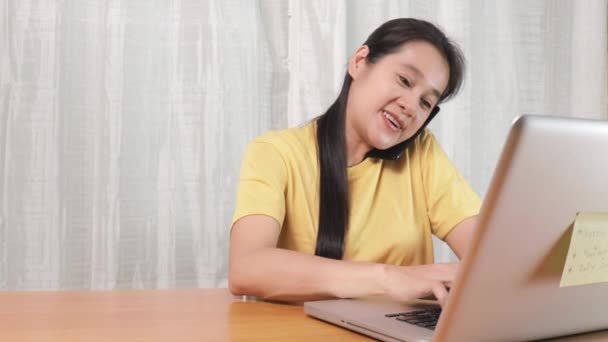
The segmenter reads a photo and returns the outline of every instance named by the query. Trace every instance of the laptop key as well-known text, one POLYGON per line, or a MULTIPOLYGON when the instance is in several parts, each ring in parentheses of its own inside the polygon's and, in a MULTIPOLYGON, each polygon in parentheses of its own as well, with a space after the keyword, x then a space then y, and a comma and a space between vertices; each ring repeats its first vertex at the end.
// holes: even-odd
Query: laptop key
POLYGON ((430 317, 435 318, 439 317, 440 313, 441 313, 441 309, 427 309, 425 310, 418 310, 406 312, 402 312, 398 314, 401 316, 406 317, 430 317))
POLYGON ((386 314, 385 317, 394 318, 399 321, 400 321, 415 325, 432 330, 434 330, 436 326, 438 320, 441 313, 441 309, 427 309, 423 310, 417 310, 405 312, 397 313, 386 314))
POLYGON ((407 317, 416 317, 420 314, 419 313, 418 311, 410 311, 408 312, 403 312, 399 313, 400 316, 407 317))
POLYGON ((392 318, 392 317, 396 317, 400 315, 400 313, 388 313, 390 314, 385 314, 385 317, 392 318))
POLYGON ((418 325, 430 324, 434 324, 434 322, 433 320, 423 319, 407 319, 403 321, 413 324, 418 325))

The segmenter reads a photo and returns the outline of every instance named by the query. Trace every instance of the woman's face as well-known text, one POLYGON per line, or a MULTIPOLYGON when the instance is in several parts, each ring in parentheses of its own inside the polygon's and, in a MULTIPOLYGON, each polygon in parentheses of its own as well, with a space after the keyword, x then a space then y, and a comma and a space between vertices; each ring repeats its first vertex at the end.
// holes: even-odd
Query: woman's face
POLYGON ((446 60, 434 46, 424 41, 413 41, 405 44, 396 52, 386 55, 373 64, 368 63, 365 59, 369 51, 366 45, 359 48, 349 64, 349 73, 353 79, 349 94, 347 106, 346 129, 347 139, 360 148, 366 147, 369 151, 374 148, 384 150, 404 141, 413 136, 424 123, 439 100, 448 83, 449 75, 449 66, 446 60))

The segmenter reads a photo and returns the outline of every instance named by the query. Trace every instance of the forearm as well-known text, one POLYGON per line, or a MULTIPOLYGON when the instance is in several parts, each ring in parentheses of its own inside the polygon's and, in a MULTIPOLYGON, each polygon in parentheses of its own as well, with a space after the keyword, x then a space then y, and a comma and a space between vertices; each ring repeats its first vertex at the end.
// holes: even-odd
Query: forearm
POLYGON ((241 257, 237 260, 231 260, 230 271, 230 289, 234 294, 243 295, 252 295, 267 299, 293 301, 313 300, 327 298, 348 298, 379 294, 383 293, 382 275, 384 271, 384 265, 367 263, 328 259, 283 249, 275 248, 262 248, 241 257))

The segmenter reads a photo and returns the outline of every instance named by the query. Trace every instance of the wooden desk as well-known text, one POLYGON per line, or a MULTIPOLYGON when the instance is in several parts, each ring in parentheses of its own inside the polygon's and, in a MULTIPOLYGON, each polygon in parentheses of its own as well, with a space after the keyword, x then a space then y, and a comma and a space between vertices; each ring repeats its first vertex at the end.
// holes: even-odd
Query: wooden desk
MULTIPOLYGON (((230 295, 226 289, 180 289, 175 290, 60 292, 0 292, 0 341, 195 341, 370 341, 365 337, 306 316, 301 306, 249 301, 242 301, 230 295)), ((566 339, 560 341, 608 341, 608 332, 566 339)))
POLYGON ((251 301, 245 302, 233 296, 225 289, 181 289, 172 290, 61 292, 0 292, 0 341, 186 341, 370 341, 362 336, 307 317, 300 306, 251 301))

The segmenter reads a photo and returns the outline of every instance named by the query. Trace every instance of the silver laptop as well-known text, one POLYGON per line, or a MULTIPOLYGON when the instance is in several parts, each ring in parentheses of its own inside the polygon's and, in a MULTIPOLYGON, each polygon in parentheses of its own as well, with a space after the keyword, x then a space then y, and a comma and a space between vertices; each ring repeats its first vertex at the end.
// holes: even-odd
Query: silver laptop
POLYGON ((571 235, 573 222, 578 212, 608 212, 608 121, 603 121, 524 115, 514 121, 481 210, 479 223, 463 258, 446 305, 441 312, 438 305, 422 301, 407 303, 398 303, 382 298, 324 300, 304 303, 306 314, 384 341, 516 341, 540 339, 604 329, 608 329, 608 283, 601 283, 559 288, 571 235))

